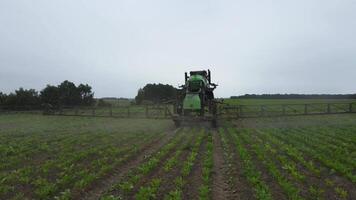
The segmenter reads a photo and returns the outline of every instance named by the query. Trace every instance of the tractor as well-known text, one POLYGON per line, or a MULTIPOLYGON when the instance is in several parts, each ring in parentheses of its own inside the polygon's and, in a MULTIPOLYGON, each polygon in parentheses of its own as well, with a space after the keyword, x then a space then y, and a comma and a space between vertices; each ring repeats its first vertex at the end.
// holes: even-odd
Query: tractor
POLYGON ((180 86, 177 92, 177 97, 174 110, 173 120, 176 126, 178 127, 185 124, 196 124, 200 122, 210 122, 213 128, 217 126, 217 101, 215 101, 213 92, 217 85, 211 82, 211 74, 210 70, 204 70, 202 71, 191 71, 189 74, 185 71, 185 84, 180 86))

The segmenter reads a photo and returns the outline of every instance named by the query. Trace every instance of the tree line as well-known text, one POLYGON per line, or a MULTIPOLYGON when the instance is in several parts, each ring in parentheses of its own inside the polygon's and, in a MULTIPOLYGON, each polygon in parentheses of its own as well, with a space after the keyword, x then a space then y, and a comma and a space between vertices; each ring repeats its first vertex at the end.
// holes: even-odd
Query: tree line
POLYGON ((136 97, 135 98, 136 103, 139 104, 146 103, 144 102, 160 103, 172 100, 175 100, 177 94, 177 90, 176 88, 172 86, 167 84, 163 84, 159 83, 160 84, 147 84, 142 88, 139 89, 136 97))
POLYGON ((62 106, 91 106, 94 102, 94 94, 92 91, 92 87, 87 84, 80 84, 77 86, 72 82, 67 80, 56 86, 52 85, 48 85, 43 89, 39 92, 34 89, 26 89, 20 88, 9 94, 5 94, 0 91, 0 105, 10 107, 33 106, 41 106, 45 104, 55 107, 62 106))
POLYGON ((234 99, 356 99, 356 94, 244 94, 246 95, 236 96, 232 96, 229 98, 234 99))

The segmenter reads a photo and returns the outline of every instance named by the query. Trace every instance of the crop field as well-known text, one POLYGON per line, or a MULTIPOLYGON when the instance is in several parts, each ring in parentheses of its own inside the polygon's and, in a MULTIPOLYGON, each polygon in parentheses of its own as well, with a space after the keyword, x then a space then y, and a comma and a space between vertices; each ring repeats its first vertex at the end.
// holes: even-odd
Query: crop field
POLYGON ((285 117, 246 119, 220 121, 217 129, 199 126, 175 128, 171 120, 108 118, 57 116, 47 116, 32 114, 2 114, 0 118, 0 199, 100 199, 104 200, 133 199, 274 199, 356 199, 356 115, 349 114, 339 115, 285 117))

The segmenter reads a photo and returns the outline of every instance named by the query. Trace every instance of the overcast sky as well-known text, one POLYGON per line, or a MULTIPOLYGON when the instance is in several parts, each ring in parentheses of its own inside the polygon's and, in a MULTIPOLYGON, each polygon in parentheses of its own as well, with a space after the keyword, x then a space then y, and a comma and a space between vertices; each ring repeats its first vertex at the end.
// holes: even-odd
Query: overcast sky
POLYGON ((192 0, 160 0, 154 1, 140 0, 0 0, 0 91, 8 93, 20 87, 41 89, 47 84, 57 85, 65 79, 77 83, 87 83, 94 87, 95 97, 134 97, 138 89, 148 83, 167 83, 176 86, 184 82, 184 71, 206 69, 211 69, 213 81, 219 84, 216 95, 222 97, 250 93, 356 93, 356 0, 237 0, 226 1, 192 0))

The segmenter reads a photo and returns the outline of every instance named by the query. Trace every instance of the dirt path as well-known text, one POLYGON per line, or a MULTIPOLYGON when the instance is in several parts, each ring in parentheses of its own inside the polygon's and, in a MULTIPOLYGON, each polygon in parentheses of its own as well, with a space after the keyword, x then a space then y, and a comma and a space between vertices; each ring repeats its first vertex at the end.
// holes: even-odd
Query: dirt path
POLYGON ((227 173, 227 168, 223 153, 223 151, 219 134, 217 131, 213 131, 213 146, 214 144, 213 153, 213 158, 214 162, 212 180, 213 180, 212 189, 212 199, 217 200, 223 200, 227 199, 232 196, 229 186, 228 182, 228 178, 226 177, 227 173))
POLYGON ((178 130, 177 128, 176 130, 167 132, 167 133, 164 137, 157 140, 144 147, 138 155, 128 161, 122 166, 118 167, 117 169, 112 172, 110 176, 104 179, 95 185, 94 185, 90 191, 85 194, 81 195, 83 196, 78 196, 78 199, 93 200, 98 200, 104 193, 110 189, 112 185, 122 178, 123 176, 129 172, 129 170, 137 166, 144 161, 147 156, 153 153, 159 149, 167 143, 175 134, 178 130))

